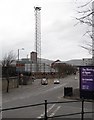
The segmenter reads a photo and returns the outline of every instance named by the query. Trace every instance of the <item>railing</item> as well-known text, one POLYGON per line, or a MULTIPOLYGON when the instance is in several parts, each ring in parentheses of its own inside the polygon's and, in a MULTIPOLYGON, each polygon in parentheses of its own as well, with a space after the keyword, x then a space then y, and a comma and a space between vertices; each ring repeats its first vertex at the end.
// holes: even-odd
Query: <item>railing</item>
POLYGON ((53 118, 58 118, 67 116, 80 115, 81 115, 81 118, 79 119, 84 120, 84 115, 90 113, 92 113, 93 115, 94 111, 90 111, 86 112, 84 110, 84 103, 87 102, 94 102, 92 99, 91 101, 82 99, 83 100, 66 101, 65 101, 61 102, 63 101, 57 102, 48 102, 46 99, 45 102, 37 104, 31 104, 33 105, 29 104, 31 105, 18 106, 20 107, 7 108, 1 109, 0 113, 1 112, 5 112, 10 110, 14 110, 18 109, 31 107, 44 105, 45 106, 44 109, 45 107, 44 113, 44 117, 42 118, 38 118, 41 120, 47 120, 53 118), (47 111, 49 103, 50 104, 59 104, 63 103, 63 104, 67 103, 66 104, 70 103, 74 103, 75 102, 81 102, 81 110, 82 111, 73 113, 60 115, 54 116, 48 116, 48 111, 47 111))

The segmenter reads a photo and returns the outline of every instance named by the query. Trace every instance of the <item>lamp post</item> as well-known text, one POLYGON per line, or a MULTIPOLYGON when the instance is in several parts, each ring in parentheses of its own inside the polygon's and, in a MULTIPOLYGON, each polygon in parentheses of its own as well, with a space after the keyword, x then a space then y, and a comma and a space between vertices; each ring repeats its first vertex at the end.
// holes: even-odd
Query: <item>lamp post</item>
POLYGON ((24 50, 24 48, 20 48, 22 49, 18 49, 18 79, 17 87, 19 87, 19 73, 20 69, 19 68, 20 68, 19 63, 19 57, 20 53, 19 55, 20 51, 20 50, 24 50))
POLYGON ((22 49, 18 49, 18 62, 19 60, 19 54, 20 50, 24 50, 24 48, 20 48, 22 49))

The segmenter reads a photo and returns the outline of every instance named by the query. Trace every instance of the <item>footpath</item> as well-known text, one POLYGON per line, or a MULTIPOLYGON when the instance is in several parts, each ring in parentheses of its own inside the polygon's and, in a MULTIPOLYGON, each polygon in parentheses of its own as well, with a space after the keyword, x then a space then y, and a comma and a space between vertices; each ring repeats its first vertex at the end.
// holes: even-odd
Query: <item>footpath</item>
POLYGON ((30 96, 31 95, 31 91, 35 88, 36 89, 40 84, 41 83, 36 83, 39 81, 34 81, 32 84, 28 85, 19 85, 19 87, 17 88, 9 89, 9 92, 8 93, 5 91, 2 92, 2 103, 9 102, 7 101, 15 100, 19 98, 24 98, 26 96, 30 96))

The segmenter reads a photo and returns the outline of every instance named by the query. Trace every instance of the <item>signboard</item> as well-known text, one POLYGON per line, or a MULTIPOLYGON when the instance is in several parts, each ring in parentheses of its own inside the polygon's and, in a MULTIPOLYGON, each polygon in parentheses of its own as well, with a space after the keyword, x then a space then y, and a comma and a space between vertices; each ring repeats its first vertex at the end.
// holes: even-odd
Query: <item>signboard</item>
POLYGON ((80 69, 80 95, 85 96, 86 99, 88 96, 89 98, 90 94, 92 94, 94 91, 94 66, 81 66, 80 69), (86 96, 87 96, 87 97, 86 97, 86 96))
POLYGON ((92 66, 84 66, 80 68, 80 79, 81 83, 80 86, 81 90, 92 91, 94 91, 94 67, 92 66))

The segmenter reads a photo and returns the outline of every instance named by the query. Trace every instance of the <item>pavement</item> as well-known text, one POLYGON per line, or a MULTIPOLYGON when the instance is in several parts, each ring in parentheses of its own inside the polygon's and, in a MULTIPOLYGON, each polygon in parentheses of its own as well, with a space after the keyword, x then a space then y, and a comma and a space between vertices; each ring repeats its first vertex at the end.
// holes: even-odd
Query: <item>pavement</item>
POLYGON ((38 81, 34 81, 32 84, 28 85, 19 85, 19 87, 17 88, 9 89, 9 92, 8 93, 5 91, 2 92, 2 103, 12 101, 10 100, 15 100, 22 97, 23 99, 24 95, 27 95, 31 94, 31 92, 33 89, 38 87, 39 85, 40 84, 36 82, 38 81), (29 94, 27 94, 27 93, 28 93, 29 94))

